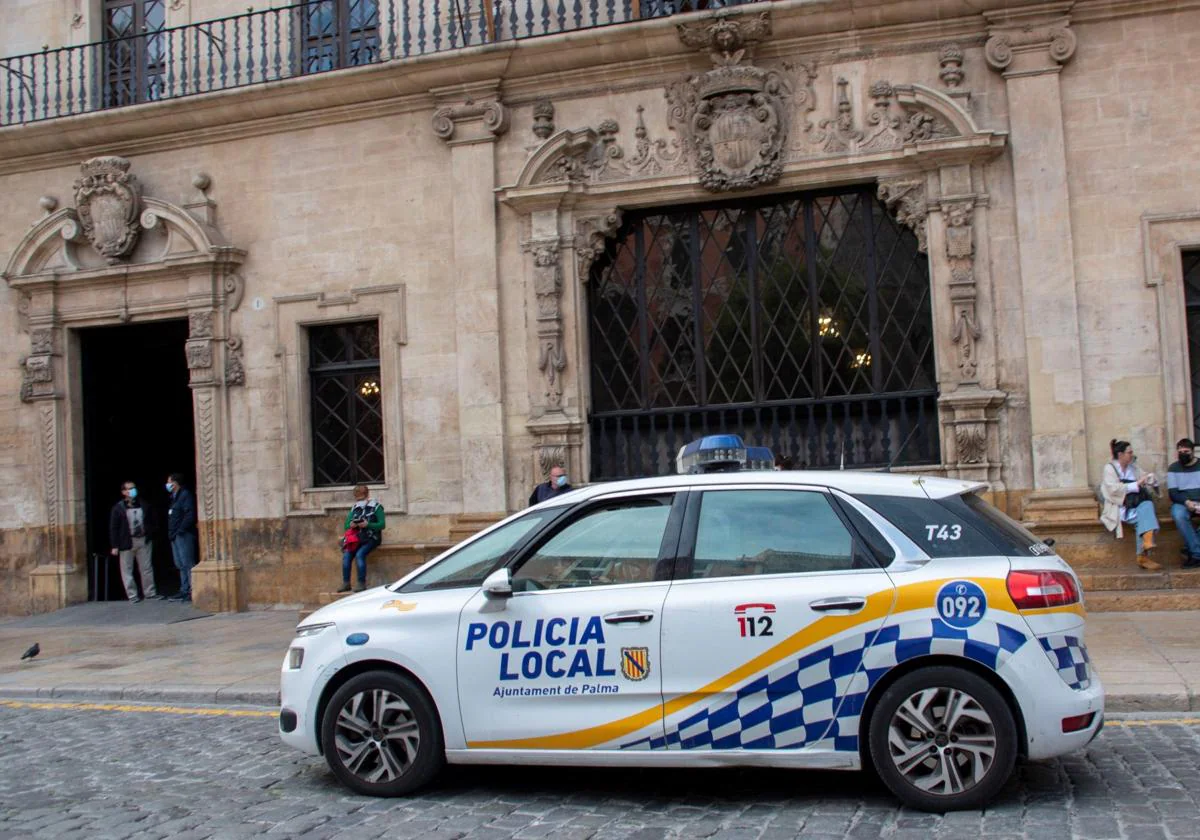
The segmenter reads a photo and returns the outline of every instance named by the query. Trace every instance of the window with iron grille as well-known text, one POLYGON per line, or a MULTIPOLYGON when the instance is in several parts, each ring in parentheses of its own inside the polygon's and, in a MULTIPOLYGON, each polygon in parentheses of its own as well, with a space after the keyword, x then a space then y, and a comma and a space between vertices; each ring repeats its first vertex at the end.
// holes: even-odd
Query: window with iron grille
POLYGON ((384 481, 384 434, 382 410, 378 321, 359 322, 308 327, 313 461, 313 486, 341 486, 364 483, 375 483, 384 481))
POLYGON ((103 15, 104 47, 103 51, 104 73, 104 107, 115 107, 161 99, 165 89, 165 16, 166 0, 104 0, 103 15))
POLYGON ((592 267, 589 286, 591 369, 591 433, 593 479, 669 473, 679 446, 701 435, 726 431, 740 433, 749 444, 765 445, 802 467, 861 467, 936 463, 940 458, 936 414, 937 398, 928 264, 912 231, 896 222, 867 186, 852 189, 692 207, 647 210, 627 215, 623 228, 592 267))
POLYGON ((1187 341, 1190 366, 1190 379, 1192 399, 1193 423, 1192 440, 1200 440, 1200 250, 1182 252, 1182 263, 1185 297, 1187 341))
POLYGON ((379 0, 311 0, 298 8, 300 20, 300 57, 302 73, 315 73, 371 63, 379 58, 380 44, 379 0))

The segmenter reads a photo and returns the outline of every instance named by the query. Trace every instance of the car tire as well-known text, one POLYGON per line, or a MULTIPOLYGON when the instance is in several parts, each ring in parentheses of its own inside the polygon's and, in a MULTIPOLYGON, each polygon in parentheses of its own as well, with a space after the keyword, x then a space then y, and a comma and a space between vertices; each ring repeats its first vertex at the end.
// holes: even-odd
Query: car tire
POLYGON ((916 809, 938 813, 983 807, 1001 790, 1012 774, 1018 751, 1016 721, 1001 692, 982 677, 957 667, 927 667, 905 675, 886 689, 873 710, 869 726, 869 752, 873 766, 887 787, 905 804, 916 809))
POLYGON ((422 687, 411 678, 391 671, 375 670, 352 677, 335 692, 325 709, 321 724, 322 747, 328 764, 337 778, 356 793, 370 796, 391 797, 406 795, 428 783, 443 767, 445 760, 443 736, 434 704, 422 687))

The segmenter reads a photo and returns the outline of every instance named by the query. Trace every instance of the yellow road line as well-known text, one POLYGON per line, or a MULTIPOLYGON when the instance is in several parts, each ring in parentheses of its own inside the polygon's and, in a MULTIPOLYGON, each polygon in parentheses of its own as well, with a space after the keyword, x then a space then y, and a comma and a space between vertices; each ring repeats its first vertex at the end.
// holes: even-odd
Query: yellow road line
POLYGON ((1177 718, 1173 719, 1148 719, 1126 720, 1105 720, 1105 727, 1113 726, 1136 727, 1140 726, 1161 725, 1177 724, 1184 725, 1196 725, 1200 724, 1200 718, 1177 718))
POLYGON ((273 711, 219 708, 198 708, 175 706, 102 703, 64 702, 39 702, 0 700, 0 707, 19 709, 98 711, 157 713, 205 716, 250 717, 276 717, 278 713, 273 711))

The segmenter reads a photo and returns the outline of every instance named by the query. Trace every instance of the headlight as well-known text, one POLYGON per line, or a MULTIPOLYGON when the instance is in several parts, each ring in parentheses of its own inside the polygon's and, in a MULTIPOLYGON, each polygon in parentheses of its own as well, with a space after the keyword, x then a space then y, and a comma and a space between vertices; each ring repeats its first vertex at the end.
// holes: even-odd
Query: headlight
POLYGON ((334 626, 334 623, 323 623, 306 625, 298 627, 296 631, 296 637, 301 638, 315 636, 334 626))

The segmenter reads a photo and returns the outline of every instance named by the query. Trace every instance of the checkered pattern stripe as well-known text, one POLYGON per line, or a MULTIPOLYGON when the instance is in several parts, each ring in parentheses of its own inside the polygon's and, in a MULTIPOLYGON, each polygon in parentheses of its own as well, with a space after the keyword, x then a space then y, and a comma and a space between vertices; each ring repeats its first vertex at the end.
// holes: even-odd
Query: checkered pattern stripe
POLYGON ((869 691, 888 670, 909 658, 932 654, 948 654, 971 658, 995 670, 1028 640, 1024 633, 1004 625, 984 622, 968 629, 955 629, 935 617, 886 625, 877 631, 849 635, 797 658, 787 660, 739 688, 732 699, 688 714, 676 723, 668 723, 665 736, 643 738, 620 745, 622 749, 795 749, 814 745, 849 751, 858 751, 859 718, 869 691))
POLYGON ((1083 690, 1090 687, 1090 658, 1083 640, 1076 636, 1059 634, 1038 637, 1041 645, 1053 666, 1066 684, 1074 690, 1083 690))

